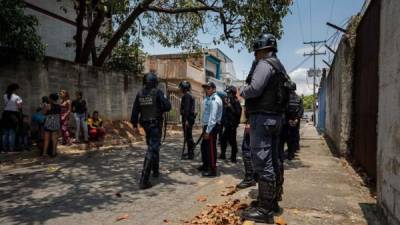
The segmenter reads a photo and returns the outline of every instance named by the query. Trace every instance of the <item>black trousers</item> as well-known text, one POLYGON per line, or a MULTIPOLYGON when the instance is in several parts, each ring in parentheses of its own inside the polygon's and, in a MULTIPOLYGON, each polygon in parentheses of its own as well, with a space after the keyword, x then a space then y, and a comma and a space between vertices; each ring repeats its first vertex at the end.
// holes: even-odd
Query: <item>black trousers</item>
MULTIPOLYGON (((203 138, 201 145, 201 150, 203 166, 207 171, 212 172, 216 172, 216 168, 217 168, 216 164, 217 160, 217 150, 216 146, 218 131, 219 131, 219 127, 217 124, 212 130, 209 135, 208 141, 203 138)), ((207 126, 203 126, 203 131, 204 133, 207 127, 207 126)))
POLYGON ((238 150, 236 137, 237 135, 237 126, 225 126, 221 141, 221 153, 224 157, 225 156, 228 143, 231 147, 231 159, 236 159, 236 157, 238 150))
POLYGON ((183 122, 182 127, 184 130, 184 135, 185 135, 184 137, 186 141, 185 144, 186 145, 185 148, 187 145, 187 149, 190 151, 193 148, 194 144, 192 130, 193 132, 193 124, 189 123, 189 124, 186 128, 184 123, 183 122))

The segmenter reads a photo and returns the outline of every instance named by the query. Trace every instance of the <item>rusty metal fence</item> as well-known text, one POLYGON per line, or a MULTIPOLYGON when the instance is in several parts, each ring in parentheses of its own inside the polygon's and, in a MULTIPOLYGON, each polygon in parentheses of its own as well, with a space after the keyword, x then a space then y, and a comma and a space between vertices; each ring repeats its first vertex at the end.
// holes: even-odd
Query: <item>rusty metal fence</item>
POLYGON ((352 155, 356 160, 367 172, 371 177, 376 178, 377 137, 377 132, 376 130, 377 122, 379 87, 378 71, 379 55, 380 9, 381 1, 372 1, 359 25, 357 32, 356 47, 355 51, 356 55, 355 65, 354 94, 354 129, 353 148, 352 155))
MULTIPOLYGON (((180 112, 181 98, 178 94, 174 93, 170 93, 169 95, 169 99, 171 103, 172 108, 171 109, 166 115, 166 121, 170 124, 179 124, 182 122, 180 112)), ((200 98, 195 97, 195 111, 197 114, 196 121, 195 119, 195 124, 200 124, 201 120, 202 104, 202 99, 200 98)))

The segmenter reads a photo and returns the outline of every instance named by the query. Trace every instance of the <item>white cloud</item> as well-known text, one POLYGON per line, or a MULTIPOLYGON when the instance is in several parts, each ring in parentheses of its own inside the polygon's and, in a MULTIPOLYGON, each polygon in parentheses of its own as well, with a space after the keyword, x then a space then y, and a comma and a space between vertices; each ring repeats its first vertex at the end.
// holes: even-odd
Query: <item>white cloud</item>
MULTIPOLYGON (((308 68, 299 68, 297 69, 289 74, 289 75, 294 82, 295 82, 297 86, 297 91, 296 89, 297 94, 302 95, 302 94, 307 95, 311 95, 313 92, 312 82, 313 82, 312 78, 307 78, 307 74, 308 68)), ((319 81, 316 82, 319 83, 319 81)))
POLYGON ((309 46, 304 47, 300 48, 295 51, 295 54, 302 55, 305 53, 309 53, 313 51, 313 47, 309 46))

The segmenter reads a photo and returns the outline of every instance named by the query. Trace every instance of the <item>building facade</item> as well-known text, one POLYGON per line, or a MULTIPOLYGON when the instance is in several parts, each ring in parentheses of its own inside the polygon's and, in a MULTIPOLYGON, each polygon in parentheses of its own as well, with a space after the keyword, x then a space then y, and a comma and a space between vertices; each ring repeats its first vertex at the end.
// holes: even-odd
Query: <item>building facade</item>
MULTIPOLYGON (((25 6, 26 4, 25 13, 28 15, 32 15, 37 18, 39 23, 36 29, 39 36, 41 37, 42 41, 46 46, 46 50, 45 55, 50 57, 70 61, 74 61, 75 57, 75 49, 76 43, 74 37, 77 31, 77 27, 76 20, 77 14, 74 8, 74 2, 71 0, 55 1, 57 0, 25 0, 25 6)), ((84 18, 84 23, 83 40, 85 40, 88 30, 88 20, 84 18)), ((96 42, 96 49, 100 49, 105 45, 104 41, 97 37, 96 42)), ((103 26, 101 30, 111 29, 111 26, 103 26)), ((106 19, 106 24, 110 23, 110 19, 106 19)))

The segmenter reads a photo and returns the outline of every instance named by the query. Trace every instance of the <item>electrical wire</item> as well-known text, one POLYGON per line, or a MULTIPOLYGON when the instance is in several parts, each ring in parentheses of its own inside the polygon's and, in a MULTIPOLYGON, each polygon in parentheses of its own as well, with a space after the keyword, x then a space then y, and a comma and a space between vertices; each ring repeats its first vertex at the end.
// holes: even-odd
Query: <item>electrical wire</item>
POLYGON ((309 17, 310 27, 310 31, 311 39, 309 40, 313 40, 313 34, 312 19, 312 4, 311 0, 309 0, 309 15, 310 19, 309 17))
MULTIPOLYGON (((332 20, 335 3, 335 0, 332 0, 332 4, 331 5, 329 17, 328 22, 330 22, 332 20)), ((328 37, 328 32, 329 28, 327 25, 326 33, 326 37, 328 37)))
POLYGON ((302 38, 303 43, 305 41, 304 36, 304 32, 302 18, 300 9, 299 5, 298 0, 295 1, 295 3, 297 8, 298 14, 297 12, 299 23, 300 31, 302 38))

